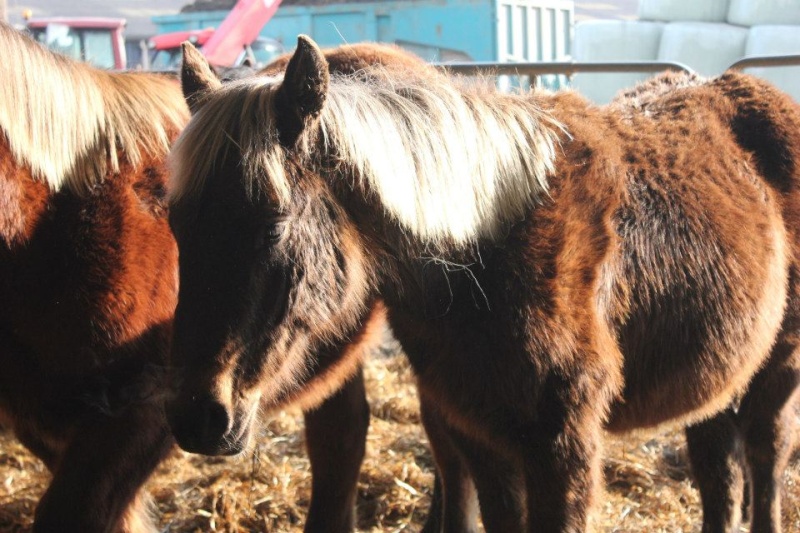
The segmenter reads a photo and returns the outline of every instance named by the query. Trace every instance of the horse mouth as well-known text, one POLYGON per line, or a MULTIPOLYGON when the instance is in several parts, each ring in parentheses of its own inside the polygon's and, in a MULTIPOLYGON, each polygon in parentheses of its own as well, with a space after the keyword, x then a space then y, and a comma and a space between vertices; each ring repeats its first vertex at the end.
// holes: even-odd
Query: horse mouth
POLYGON ((227 438, 223 441, 215 443, 205 443, 199 444, 195 442, 182 442, 176 437, 179 446, 185 451, 190 453, 211 456, 233 456, 241 454, 246 448, 246 442, 242 441, 234 440, 227 438))

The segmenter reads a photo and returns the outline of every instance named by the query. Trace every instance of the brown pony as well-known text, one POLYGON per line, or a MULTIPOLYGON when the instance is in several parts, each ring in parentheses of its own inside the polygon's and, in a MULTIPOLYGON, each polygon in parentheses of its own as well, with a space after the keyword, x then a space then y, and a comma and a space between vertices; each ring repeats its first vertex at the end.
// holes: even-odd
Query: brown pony
MULTIPOLYGON (((311 40, 302 36, 282 78, 247 80, 216 88, 205 63, 185 61, 183 74, 194 115, 172 152, 170 220, 180 246, 180 293, 171 355, 184 366, 186 379, 173 406, 173 425, 189 422, 177 407, 199 398, 205 449, 239 450, 249 437, 255 405, 301 391, 319 350, 355 335, 376 298, 384 299, 392 327, 416 371, 421 395, 444 418, 443 435, 477 453, 461 453, 476 484, 487 531, 586 532, 598 481, 602 430, 625 431, 675 421, 695 424, 692 456, 716 467, 734 462, 739 437, 752 476, 752 532, 779 532, 780 475, 790 449, 788 407, 797 391, 800 296, 796 249, 800 230, 800 108, 788 97, 754 78, 732 73, 598 109, 574 93, 505 95, 483 88, 462 87, 444 77, 382 71, 330 77, 325 58, 311 40)), ((705 532, 737 528, 739 495, 736 467, 722 467, 707 478, 717 480, 719 523, 705 519, 705 532)))
POLYGON ((168 227, 165 208, 165 152, 189 118, 176 81, 154 75, 104 72, 49 52, 7 25, 0 24, 0 47, 4 52, 0 96, 0 261, 0 418, 54 475, 36 510, 34 532, 93 532, 154 530, 138 493, 141 486, 172 444, 159 395, 177 292, 177 249, 168 227))
MULTIPOLYGON (((167 223, 164 203, 166 150, 188 119, 188 109, 175 80, 148 74, 104 72, 55 55, 5 25, 0 25, 0 43, 13 60, 0 66, 4 81, 0 103, 1 150, 0 197, 0 297, 5 304, 0 312, 0 421, 48 466, 54 478, 36 510, 34 532, 133 532, 154 531, 140 487, 173 444, 163 412, 164 368, 177 292, 177 249, 167 223)), ((343 378, 315 391, 315 404, 330 396, 316 411, 306 414, 308 443, 315 474, 309 525, 352 523, 352 507, 367 428, 368 412, 360 374, 336 391, 343 378)), ((383 322, 379 306, 373 311, 375 327, 365 327, 358 339, 335 354, 320 354, 337 364, 324 367, 357 367, 363 353, 374 346, 383 322)))
MULTIPOLYGON (((354 526, 353 505, 355 501, 358 475, 364 452, 368 418, 358 416, 368 409, 363 383, 362 368, 357 365, 366 353, 374 347, 375 337, 359 335, 352 339, 346 338, 323 350, 319 367, 297 389, 307 399, 300 402, 304 407, 308 433, 307 444, 315 480, 327 480, 325 484, 316 483, 306 530, 315 531, 325 524, 330 531, 346 531, 354 526), (315 406, 330 390, 340 387, 343 379, 349 379, 340 392, 320 407, 315 406), (330 425, 329 434, 323 435, 315 428, 324 422, 330 425), (329 368, 328 358, 338 362, 335 369, 329 368)), ((477 503, 472 482, 465 466, 459 458, 464 446, 451 440, 442 427, 445 423, 438 414, 435 406, 421 402, 422 415, 437 461, 443 467, 444 481, 437 475, 432 502, 424 532, 438 532, 444 524, 459 531, 477 530, 477 503), (444 498, 442 484, 448 485, 448 498, 444 498)), ((414 55, 396 46, 378 43, 360 43, 323 50, 330 73, 358 75, 367 72, 400 75, 410 71, 416 76, 444 76, 441 72, 414 55)), ((203 427, 197 424, 198 417, 187 414, 182 417, 184 424, 177 416, 174 427, 179 440, 187 450, 215 454, 235 451, 222 448, 199 448, 191 441, 200 439, 192 433, 203 427)), ((260 76, 278 76, 284 73, 292 54, 284 54, 256 74, 260 76)), ((380 303, 375 303, 375 309, 362 329, 379 332, 385 328, 385 316, 380 303)), ((228 73, 213 72, 223 82, 247 77, 249 69, 231 69, 228 73)), ((204 64, 194 47, 187 47, 184 52, 190 62, 204 64)), ((265 412, 284 406, 282 401, 275 404, 264 403, 260 407, 265 412)), ((183 80, 184 88, 192 87, 194 81, 191 77, 183 80)))
MULTIPOLYGON (((316 355, 314 363, 300 380, 302 384, 283 394, 252 405, 252 417, 256 417, 256 406, 264 415, 291 403, 304 408, 307 436, 306 442, 311 462, 313 483, 311 507, 305 529, 309 531, 327 530, 334 531, 352 530, 355 523, 354 506, 357 493, 357 480, 364 453, 369 418, 361 364, 365 355, 375 348, 386 326, 385 314, 382 304, 377 302, 353 334, 322 346, 316 355), (330 397, 331 392, 338 389, 338 393, 330 397)), ((330 72, 355 74, 371 67, 380 66, 387 71, 403 72, 411 69, 420 74, 439 76, 439 72, 417 57, 394 46, 375 43, 361 43, 324 50, 330 72)), ((183 396, 184 402, 176 401, 173 405, 171 418, 178 443, 187 451, 214 455, 236 453, 246 446, 246 439, 241 439, 238 446, 229 447, 230 441, 205 443, 205 432, 213 428, 213 411, 203 402, 183 396)), ((183 366, 187 361, 175 359, 178 387, 204 387, 188 376, 192 370, 183 366)), ((288 54, 280 57, 256 74, 262 77, 282 75, 292 55, 288 54)), ((439 509, 441 489, 437 483, 436 500, 427 531, 436 531, 442 515, 439 509)), ((184 61, 204 64, 202 57, 194 47, 188 46, 184 48, 184 61)), ((182 84, 187 91, 194 94, 197 80, 185 70, 182 84)), ((468 515, 458 509, 450 513, 456 521, 468 515)), ((240 78, 237 70, 233 77, 223 73, 222 82, 240 78)), ((195 336, 197 346, 203 346, 207 339, 195 336)), ((189 101, 192 106, 196 105, 193 96, 189 101)))

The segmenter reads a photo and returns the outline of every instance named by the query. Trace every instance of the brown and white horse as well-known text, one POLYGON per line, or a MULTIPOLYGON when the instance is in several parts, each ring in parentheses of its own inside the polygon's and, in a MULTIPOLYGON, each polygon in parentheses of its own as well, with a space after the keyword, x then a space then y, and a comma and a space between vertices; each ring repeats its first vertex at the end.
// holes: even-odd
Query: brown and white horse
POLYGON ((594 107, 575 93, 504 95, 485 88, 467 88, 442 77, 385 71, 330 77, 325 58, 311 40, 302 36, 282 78, 246 80, 217 88, 203 61, 185 61, 183 73, 194 116, 172 152, 170 220, 180 248, 180 289, 172 354, 186 377, 170 410, 175 430, 199 424, 205 451, 239 450, 249 437, 255 405, 301 392, 320 351, 357 333, 376 297, 385 300, 391 326, 414 366, 423 398, 444 420, 443 435, 477 453, 460 453, 476 483, 487 531, 586 532, 599 475, 602 430, 623 431, 675 421, 694 424, 693 459, 717 466, 705 478, 714 482, 719 516, 705 519, 704 531, 735 531, 742 496, 736 454, 741 441, 753 491, 752 532, 779 532, 780 476, 791 446, 787 417, 797 389, 800 304, 797 250, 800 227, 800 108, 788 97, 757 79, 731 72, 710 81, 657 84, 605 108, 594 107), (190 418, 180 407, 199 398, 190 418))
POLYGON ((173 442, 163 415, 161 386, 177 292, 177 249, 168 227, 165 206, 165 157, 171 143, 189 118, 176 81, 159 76, 139 73, 108 73, 55 55, 7 25, 0 25, 0 46, 5 56, 0 68, 0 260, 0 417, 22 442, 47 465, 54 477, 36 509, 34 532, 153 531, 138 493, 142 485, 173 442))
MULTIPOLYGON (((148 74, 104 72, 53 54, 5 25, 0 25, 0 43, 10 60, 0 66, 4 81, 0 103, 0 169, 0 297, 4 303, 0 316, 0 419, 53 472, 53 479, 36 511, 34 532, 141 532, 154 530, 139 488, 172 445, 163 410, 168 345, 177 293, 177 249, 167 223, 164 201, 166 151, 189 117, 187 107, 176 80, 148 74)), ((369 420, 361 374, 343 382, 354 373, 364 354, 374 347, 383 327, 382 308, 376 307, 359 336, 342 343, 338 352, 319 354, 336 365, 322 365, 324 385, 304 395, 306 404, 322 405, 306 414, 308 445, 314 471, 309 527, 327 524, 341 531, 352 525, 352 505, 369 420)))

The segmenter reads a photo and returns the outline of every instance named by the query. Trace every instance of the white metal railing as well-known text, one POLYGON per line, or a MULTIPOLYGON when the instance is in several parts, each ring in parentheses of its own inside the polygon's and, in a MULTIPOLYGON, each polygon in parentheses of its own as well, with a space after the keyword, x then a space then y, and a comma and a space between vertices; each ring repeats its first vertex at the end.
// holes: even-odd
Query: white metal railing
MULTIPOLYGON (((467 75, 487 74, 506 75, 518 75, 537 76, 549 74, 555 74, 571 76, 577 73, 618 73, 641 72, 655 72, 667 70, 694 72, 689 66, 678 62, 652 61, 589 62, 579 62, 568 61, 564 62, 474 62, 438 63, 434 66, 456 73, 467 75)), ((771 67, 800 66, 800 54, 798 55, 764 56, 756 56, 741 58, 727 68, 737 70, 758 67, 771 67)))
MULTIPOLYGON (((596 62, 580 62, 566 61, 564 62, 482 62, 437 63, 436 66, 450 72, 466 75, 484 75, 529 77, 532 85, 540 76, 557 75, 570 77, 577 73, 610 73, 655 72, 670 70, 694 73, 693 69, 679 62, 645 61, 596 62)), ((746 68, 800 66, 800 55, 783 55, 781 56, 769 56, 745 57, 730 65, 728 69, 741 70, 746 68)))
POLYGON ((729 69, 738 70, 742 70, 746 68, 763 67, 800 66, 800 55, 778 55, 776 56, 753 56, 741 58, 728 67, 729 69))
POLYGON ((568 61, 564 62, 517 62, 513 63, 485 62, 436 63, 436 66, 450 72, 467 75, 500 75, 521 76, 562 75, 571 76, 576 73, 643 72, 655 72, 665 70, 672 70, 693 73, 692 69, 686 65, 676 62, 642 61, 598 62, 579 62, 568 61))

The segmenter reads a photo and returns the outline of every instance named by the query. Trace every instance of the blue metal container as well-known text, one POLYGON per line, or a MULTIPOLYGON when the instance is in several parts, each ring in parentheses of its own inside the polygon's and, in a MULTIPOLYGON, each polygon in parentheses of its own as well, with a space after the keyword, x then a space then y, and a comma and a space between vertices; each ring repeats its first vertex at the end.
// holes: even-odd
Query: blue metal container
MULTIPOLYGON (((366 41, 395 43, 430 61, 556 61, 569 58, 574 6, 573 0, 401 0, 377 2, 349 2, 307 6, 289 5, 281 6, 274 17, 263 28, 261 35, 279 40, 289 49, 293 48, 298 34, 307 34, 323 47, 366 41)), ((207 11, 153 17, 160 33, 219 26, 227 11, 207 11)))

